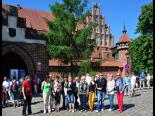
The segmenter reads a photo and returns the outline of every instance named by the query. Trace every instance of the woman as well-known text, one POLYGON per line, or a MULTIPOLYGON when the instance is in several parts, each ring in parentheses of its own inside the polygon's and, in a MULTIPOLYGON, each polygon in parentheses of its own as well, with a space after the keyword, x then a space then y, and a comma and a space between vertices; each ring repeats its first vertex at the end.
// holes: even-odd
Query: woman
POLYGON ((68 85, 67 92, 67 96, 68 100, 67 98, 69 105, 69 111, 72 112, 70 111, 75 112, 74 101, 74 97, 75 83, 74 85, 72 77, 69 77, 68 80, 68 85), (72 110, 72 108, 73 108, 73 109, 72 110))
POLYGON ((107 92, 109 99, 110 103, 110 107, 108 111, 112 111, 113 109, 114 99, 114 95, 115 81, 111 78, 114 76, 110 75, 109 75, 107 83, 107 92))
POLYGON ((45 114, 48 106, 48 111, 50 114, 51 110, 51 84, 49 80, 49 76, 47 74, 44 79, 46 79, 42 82, 41 87, 42 92, 43 90, 43 94, 44 108, 44 112, 45 114))
POLYGON ((57 112, 59 112, 60 106, 61 92, 62 87, 60 82, 59 81, 59 76, 56 76, 55 79, 53 86, 53 93, 55 100, 55 108, 57 112))
POLYGON ((120 114, 123 110, 123 100, 125 85, 125 83, 123 79, 120 75, 119 73, 115 76, 117 76, 117 78, 115 82, 116 83, 117 97, 119 110, 120 114))
POLYGON ((86 81, 84 75, 81 79, 80 85, 79 88, 79 94, 81 106, 81 111, 86 111, 86 105, 87 99, 88 89, 88 85, 86 81))
POLYGON ((93 80, 90 82, 89 88, 88 99, 88 101, 89 107, 92 112, 94 107, 94 102, 95 94, 96 86, 93 80))

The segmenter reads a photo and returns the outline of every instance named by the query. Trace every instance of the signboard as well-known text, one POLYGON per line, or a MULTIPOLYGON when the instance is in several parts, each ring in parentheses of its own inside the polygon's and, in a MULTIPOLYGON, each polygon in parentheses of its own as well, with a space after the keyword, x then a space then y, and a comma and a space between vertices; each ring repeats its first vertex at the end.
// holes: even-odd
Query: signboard
POLYGON ((22 69, 19 69, 18 72, 18 79, 19 79, 24 76, 26 75, 26 70, 22 69))
POLYGON ((17 81, 18 79, 18 69, 10 69, 10 79, 13 79, 13 77, 16 77, 17 81))
POLYGON ((129 70, 129 64, 126 64, 124 68, 126 69, 124 70, 129 70))

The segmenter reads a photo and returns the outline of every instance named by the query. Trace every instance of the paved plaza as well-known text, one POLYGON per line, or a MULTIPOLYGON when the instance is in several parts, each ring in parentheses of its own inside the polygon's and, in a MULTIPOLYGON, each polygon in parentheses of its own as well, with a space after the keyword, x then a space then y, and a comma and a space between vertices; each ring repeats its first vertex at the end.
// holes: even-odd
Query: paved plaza
MULTIPOLYGON (((115 110, 111 112, 108 111, 109 103, 109 101, 106 95, 105 103, 105 107, 106 107, 105 111, 101 112, 103 111, 97 113, 93 111, 94 112, 89 111, 85 112, 77 111, 73 113, 65 110, 66 111, 55 112, 44 114, 43 113, 43 102, 41 97, 33 97, 32 102, 32 110, 33 114, 31 115, 40 116, 76 116, 153 116, 153 89, 147 89, 139 90, 140 89, 136 90, 136 97, 125 96, 124 99, 124 112, 120 113, 119 112, 117 109, 117 105, 115 105, 115 110)), ((18 107, 8 106, 10 107, 3 108, 2 111, 2 115, 5 116, 21 116, 23 107, 18 107)), ((115 95, 115 104, 117 104, 116 97, 115 95)))

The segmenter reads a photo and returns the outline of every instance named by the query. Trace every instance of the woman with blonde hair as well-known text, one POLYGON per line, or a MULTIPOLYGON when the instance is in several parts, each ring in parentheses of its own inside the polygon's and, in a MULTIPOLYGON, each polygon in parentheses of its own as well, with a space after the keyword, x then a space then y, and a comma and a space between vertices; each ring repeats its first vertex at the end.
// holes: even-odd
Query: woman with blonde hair
POLYGON ((56 76, 54 81, 53 88, 53 93, 55 100, 55 107, 57 112, 59 112, 60 106, 61 94, 62 86, 60 82, 59 81, 59 76, 56 76))
POLYGON ((68 79, 68 83, 67 94, 67 98, 69 105, 69 111, 72 112, 70 111, 75 112, 74 101, 74 91, 76 88, 74 82, 73 84, 73 80, 72 77, 69 77, 68 79), (72 108, 73 108, 73 109, 72 110, 72 108))
POLYGON ((107 75, 108 79, 107 84, 107 92, 109 99, 110 103, 110 107, 108 111, 112 111, 113 109, 114 99, 114 95, 115 81, 111 78, 113 78, 113 75, 107 75))
POLYGON ((93 111, 94 105, 95 94, 96 86, 93 79, 92 80, 90 83, 89 87, 88 100, 89 107, 91 111, 93 111))

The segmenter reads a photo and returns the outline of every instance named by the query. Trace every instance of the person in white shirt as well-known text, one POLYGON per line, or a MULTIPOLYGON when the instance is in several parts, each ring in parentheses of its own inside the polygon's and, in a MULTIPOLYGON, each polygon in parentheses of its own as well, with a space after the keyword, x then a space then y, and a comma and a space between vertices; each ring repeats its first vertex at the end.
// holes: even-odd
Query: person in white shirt
POLYGON ((110 107, 108 111, 112 111, 113 110, 114 100, 114 95, 115 81, 111 78, 113 78, 113 75, 109 75, 108 73, 107 78, 108 76, 107 86, 106 90, 107 88, 107 92, 109 99, 110 103, 110 107))
POLYGON ((148 73, 146 78, 147 80, 147 87, 150 88, 150 83, 151 77, 149 73, 148 73))
POLYGON ((135 96, 135 91, 136 81, 136 77, 132 71, 131 78, 131 95, 132 97, 135 96))
POLYGON ((9 85, 9 83, 6 76, 5 75, 4 80, 2 84, 3 88, 5 88, 7 97, 6 103, 8 103, 9 93, 9 88, 10 90, 9 85))

